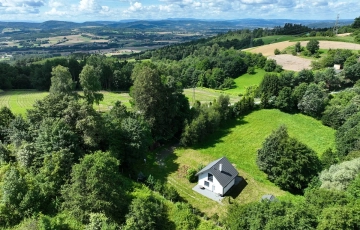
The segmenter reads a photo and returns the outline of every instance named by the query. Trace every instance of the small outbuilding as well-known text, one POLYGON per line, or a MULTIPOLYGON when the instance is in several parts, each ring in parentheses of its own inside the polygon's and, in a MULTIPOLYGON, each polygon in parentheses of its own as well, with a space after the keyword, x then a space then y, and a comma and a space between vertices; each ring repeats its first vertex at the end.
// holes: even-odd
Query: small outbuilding
POLYGON ((234 166, 233 166, 225 156, 221 158, 216 160, 210 163, 196 174, 198 177, 198 186, 211 191, 222 196, 235 184, 235 180, 238 175, 238 173, 234 166))

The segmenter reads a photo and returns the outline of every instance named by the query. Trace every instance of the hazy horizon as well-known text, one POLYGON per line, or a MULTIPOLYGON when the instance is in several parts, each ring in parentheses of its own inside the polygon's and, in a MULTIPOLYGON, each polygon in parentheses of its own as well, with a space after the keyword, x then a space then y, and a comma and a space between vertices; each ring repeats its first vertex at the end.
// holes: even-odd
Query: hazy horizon
POLYGON ((360 1, 356 0, 332 0, 328 1, 322 0, 214 0, 106 0, 102 1, 98 0, 79 0, 75 1, 69 0, 0 0, 0 21, 13 21, 42 22, 50 20, 78 22, 93 21, 117 21, 130 19, 137 20, 162 20, 172 18, 184 18, 212 20, 230 20, 254 18, 255 19, 279 19, 302 20, 336 20, 338 13, 341 19, 353 19, 360 15, 360 1))

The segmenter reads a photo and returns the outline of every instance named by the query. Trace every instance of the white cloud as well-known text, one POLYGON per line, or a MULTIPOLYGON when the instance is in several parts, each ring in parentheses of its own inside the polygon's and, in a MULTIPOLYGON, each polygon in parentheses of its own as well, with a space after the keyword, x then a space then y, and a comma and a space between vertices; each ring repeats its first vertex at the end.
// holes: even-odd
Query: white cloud
POLYGON ((79 11, 90 13, 92 13, 99 12, 102 8, 97 2, 96 0, 81 0, 78 7, 79 11))
POLYGON ((142 9, 142 3, 138 2, 133 3, 131 2, 130 4, 129 11, 138 11, 142 9))
POLYGON ((240 2, 244 4, 254 5, 263 4, 273 4, 277 3, 277 0, 241 0, 240 2))
POLYGON ((336 19, 336 15, 340 13, 340 18, 354 18, 359 16, 360 0, 108 0, 104 1, 100 0, 0 0, 0 20, 10 20, 14 18, 17 20, 27 20, 35 18, 39 18, 61 20, 66 16, 71 20, 79 21, 104 19, 111 20, 117 20, 129 18, 148 19, 158 19, 179 17, 183 18, 226 19, 257 18, 278 18, 301 19, 336 19))
POLYGON ((0 7, 1 5, 0 12, 2 14, 36 14, 40 12, 39 9, 40 7, 44 6, 44 2, 39 0, 26 0, 28 1, 20 0, 11 0, 13 1, 7 0, 0 0, 0 7))
POLYGON ((46 15, 55 16, 63 16, 69 14, 65 11, 59 11, 55 8, 53 8, 49 11, 45 12, 46 15))
POLYGON ((51 8, 58 8, 64 6, 64 4, 60 2, 54 0, 50 0, 48 4, 51 8))

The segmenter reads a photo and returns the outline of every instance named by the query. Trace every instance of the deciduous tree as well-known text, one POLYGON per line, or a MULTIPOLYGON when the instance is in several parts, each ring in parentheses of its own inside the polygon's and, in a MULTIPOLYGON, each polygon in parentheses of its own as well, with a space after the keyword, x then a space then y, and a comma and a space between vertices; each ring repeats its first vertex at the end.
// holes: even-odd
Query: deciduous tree
POLYGON ((319 41, 314 39, 312 39, 307 43, 306 47, 308 51, 312 54, 316 53, 319 49, 320 48, 319 45, 319 41))
POLYGON ((90 65, 85 65, 79 76, 80 80, 80 84, 84 92, 84 95, 88 103, 91 105, 95 102, 97 105, 102 99, 103 101, 103 94, 99 93, 101 89, 100 75, 100 71, 96 68, 90 65))
POLYGON ((74 82, 72 81, 72 77, 70 73, 68 68, 58 65, 52 69, 51 76, 52 74, 51 80, 50 93, 53 94, 57 94, 68 95, 72 93, 74 89, 74 82))

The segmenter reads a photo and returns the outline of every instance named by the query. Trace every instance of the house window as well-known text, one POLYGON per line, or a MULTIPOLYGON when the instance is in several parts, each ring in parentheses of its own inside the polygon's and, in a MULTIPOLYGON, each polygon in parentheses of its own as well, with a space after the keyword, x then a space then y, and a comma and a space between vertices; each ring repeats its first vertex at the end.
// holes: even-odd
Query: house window
POLYGON ((207 187, 209 187, 209 182, 208 181, 204 181, 204 185, 207 187))
POLYGON ((209 173, 208 174, 208 181, 213 182, 213 175, 209 173))

